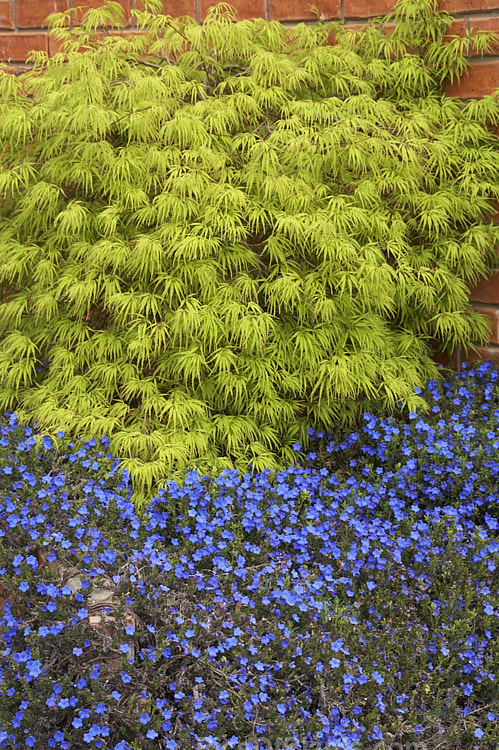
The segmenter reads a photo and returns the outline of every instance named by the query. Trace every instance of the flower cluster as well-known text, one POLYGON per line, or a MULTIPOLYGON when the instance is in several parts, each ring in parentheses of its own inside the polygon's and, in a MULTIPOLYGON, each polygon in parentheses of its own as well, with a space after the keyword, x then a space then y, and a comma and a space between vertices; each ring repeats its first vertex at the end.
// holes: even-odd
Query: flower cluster
POLYGON ((284 735, 295 748, 379 748, 417 740, 430 749, 491 750, 499 745, 499 711, 497 662, 499 525, 497 512, 499 459, 497 371, 488 364, 467 369, 462 376, 429 385, 425 397, 429 412, 399 420, 366 413, 357 430, 333 435, 315 434, 315 449, 304 456, 296 444, 297 463, 277 473, 266 471, 245 475, 227 470, 214 478, 187 471, 182 481, 170 481, 142 510, 133 506, 127 476, 108 452, 108 442, 67 440, 65 452, 9 414, 0 432, 0 574, 3 610, 0 622, 0 747, 126 750, 149 747, 182 750, 203 747, 255 750, 284 735))

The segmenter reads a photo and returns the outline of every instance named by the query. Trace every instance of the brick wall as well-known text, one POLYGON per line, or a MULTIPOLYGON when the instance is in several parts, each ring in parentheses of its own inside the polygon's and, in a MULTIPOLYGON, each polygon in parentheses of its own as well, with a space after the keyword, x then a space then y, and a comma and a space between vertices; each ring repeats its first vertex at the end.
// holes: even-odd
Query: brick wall
MULTIPOLYGON (((29 50, 44 50, 53 55, 57 48, 53 41, 49 39, 43 20, 51 13, 74 7, 100 7, 104 0, 0 0, 0 60, 10 62, 16 71, 22 68, 29 50)), ((389 0, 231 0, 240 19, 258 17, 285 22, 314 21, 314 15, 310 10, 310 5, 316 5, 325 20, 344 20, 349 26, 362 25, 368 18, 383 15, 393 9, 394 3, 389 0)), ((462 35, 476 28, 499 32, 499 0, 450 0, 441 3, 441 8, 449 11, 456 19, 449 33, 455 35, 462 35)), ((481 97, 499 88, 499 44, 491 56, 479 59, 476 51, 472 51, 469 72, 460 82, 447 87, 447 94, 465 99, 481 97)), ((479 284, 469 292, 474 306, 488 316, 492 324, 491 345, 482 349, 479 356, 499 360, 499 258, 497 272, 491 280, 479 284)), ((189 15, 202 21, 208 7, 214 4, 215 0, 164 0, 164 12, 174 16, 189 15)), ((140 0, 120 0, 126 12, 129 26, 133 30, 130 10, 141 7, 140 0)), ((464 353, 464 359, 475 359, 477 355, 464 353)), ((499 224, 499 209, 493 219, 499 224)))
MULTIPOLYGON (((50 41, 43 22, 50 13, 65 10, 71 7, 100 7, 105 0, 0 0, 0 60, 12 62, 16 68, 21 67, 30 49, 43 50, 53 54, 54 46, 50 41)), ((394 3, 390 0, 232 0, 240 18, 258 17, 286 22, 313 21, 314 17, 309 5, 315 5, 327 20, 345 20, 348 26, 362 25, 368 18, 383 15, 393 9, 394 3)), ((449 33, 463 35, 472 28, 486 29, 499 33, 499 0, 450 0, 440 5, 457 18, 449 33)), ((471 67, 468 75, 458 84, 448 87, 449 94, 465 98, 479 97, 499 88, 499 45, 492 56, 478 60, 476 52, 472 52, 471 67)), ((202 21, 207 8, 216 0, 164 0, 164 12, 173 16, 190 15, 202 21)), ((129 27, 133 29, 130 9, 141 7, 140 0, 119 0, 127 15, 129 27)))

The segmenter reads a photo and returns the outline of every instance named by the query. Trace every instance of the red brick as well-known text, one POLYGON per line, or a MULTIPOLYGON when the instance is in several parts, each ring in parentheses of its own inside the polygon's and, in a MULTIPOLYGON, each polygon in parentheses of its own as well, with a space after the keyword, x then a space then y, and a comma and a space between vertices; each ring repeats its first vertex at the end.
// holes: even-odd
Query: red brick
POLYGON ((270 0, 269 7, 269 20, 290 21, 315 20, 316 16, 309 7, 313 5, 317 8, 321 16, 324 20, 339 19, 340 15, 341 5, 340 0, 317 0, 317 2, 307 2, 303 0, 270 0))
POLYGON ((12 0, 0 0, 0 29, 15 29, 13 18, 13 4, 12 0))
MULTIPOLYGON (((471 37, 473 37, 473 30, 476 29, 484 30, 498 34, 498 41, 493 45, 489 54, 494 55, 499 55, 499 17, 482 17, 480 18, 470 18, 469 22, 471 31, 471 37)), ((476 56, 480 54, 477 49, 472 46, 470 53, 472 56, 476 56)))
POLYGON ((444 353, 434 353, 431 355, 433 360, 438 363, 449 369, 458 370, 458 364, 457 353, 455 350, 452 355, 444 353))
POLYGON ((459 36, 463 38, 466 34, 466 23, 465 19, 454 19, 451 25, 449 26, 444 40, 449 41, 449 37, 459 36))
MULTIPOLYGON (((163 14, 176 18, 184 16, 189 16, 196 19, 196 11, 197 5, 196 0, 165 0, 163 3, 163 14)), ((140 1, 141 0, 135 0, 134 4, 134 8, 138 10, 144 10, 144 7, 140 1)), ((207 7, 216 4, 215 0, 213 2, 209 3, 207 7)), ((231 5, 236 5, 236 3, 232 1, 231 5)))
POLYGON ((450 361, 448 355, 440 353, 432 355, 432 359, 439 364, 444 365, 442 366, 448 367, 450 363, 450 361))
POLYGON ((110 31, 110 35, 112 36, 129 37, 142 35, 148 33, 142 29, 129 28, 127 29, 122 29, 118 30, 110 31))
POLYGON ((494 61, 490 62, 472 62, 468 71, 462 77, 460 82, 455 81, 445 87, 445 93, 449 96, 465 99, 478 98, 493 93, 499 86, 499 61, 494 61))
POLYGON ((21 29, 28 28, 39 28, 48 25, 44 22, 51 13, 66 11, 69 7, 69 0, 16 0, 16 15, 17 27, 21 29))
POLYGON ((480 10, 494 10, 499 9, 499 0, 447 0, 447 2, 443 1, 439 3, 439 9, 442 10, 447 11, 451 14, 461 12, 470 12, 480 10))
MULTIPOLYGON (((91 8, 96 9, 103 7, 106 3, 106 0, 73 0, 73 7, 82 7, 83 11, 91 8)), ((116 0, 123 8, 127 14, 130 10, 131 0, 116 0)))
POLYGON ((395 0, 344 0, 344 16, 346 19, 361 18, 384 16, 393 10, 395 4, 395 0))
MULTIPOLYGON (((492 220, 494 224, 499 224, 499 200, 494 202, 494 204, 492 209, 489 215, 486 217, 488 221, 492 220)), ((499 132, 495 134, 499 135, 499 132)))
POLYGON ((499 347, 489 346, 491 347, 477 347, 478 351, 476 352, 469 350, 463 352, 462 359, 464 361, 470 362, 486 360, 491 360, 499 363, 499 347))
POLYGON ((479 281, 470 291, 470 299, 474 302, 480 302, 490 304, 499 304, 499 270, 492 278, 479 281))
POLYGON ((50 57, 51 57, 58 53, 62 51, 62 41, 57 40, 49 36, 48 39, 48 53, 50 57))
POLYGON ((478 312, 487 317, 490 323, 491 328, 490 343, 493 344, 499 344, 499 309, 495 309, 485 308, 478 306, 473 305, 474 309, 478 312))
POLYGON ((48 51, 48 38, 46 33, 40 32, 38 33, 0 33, 0 60, 4 61, 25 62, 26 58, 31 50, 44 51, 48 51))

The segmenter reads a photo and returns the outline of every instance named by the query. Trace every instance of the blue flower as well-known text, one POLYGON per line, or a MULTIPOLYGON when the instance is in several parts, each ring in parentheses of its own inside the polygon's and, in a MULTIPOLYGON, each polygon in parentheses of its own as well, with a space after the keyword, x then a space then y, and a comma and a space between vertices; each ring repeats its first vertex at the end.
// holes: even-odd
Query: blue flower
POLYGON ((26 665, 27 673, 30 677, 35 678, 39 677, 43 673, 43 669, 40 660, 29 660, 26 665))

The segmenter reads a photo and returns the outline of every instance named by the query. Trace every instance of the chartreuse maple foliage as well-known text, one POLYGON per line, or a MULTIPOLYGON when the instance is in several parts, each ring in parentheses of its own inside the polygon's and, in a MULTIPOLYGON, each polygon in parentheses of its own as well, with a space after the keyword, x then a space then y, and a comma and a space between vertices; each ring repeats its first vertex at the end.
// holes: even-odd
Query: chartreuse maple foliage
MULTIPOLYGON (((49 60, 44 53, 32 53, 33 70, 16 77, 1 71, 0 157, 0 286, 0 409, 15 409, 47 429, 61 429, 86 436, 106 433, 140 489, 147 491, 171 471, 192 462, 271 468, 293 458, 291 444, 306 440, 306 429, 353 421, 366 406, 418 408, 422 404, 413 389, 437 374, 428 346, 436 341, 446 348, 487 340, 487 321, 470 309, 466 285, 488 272, 498 231, 488 220, 498 191, 498 144, 489 127, 499 123, 499 100, 493 96, 465 103, 443 96, 441 86, 464 71, 470 38, 443 39, 452 18, 424 0, 401 0, 392 16, 351 32, 334 22, 292 27, 257 19, 235 23, 233 9, 223 3, 210 11, 203 23, 161 15, 156 2, 149 0, 146 11, 132 11, 142 34, 123 37, 103 29, 123 25, 123 10, 116 2, 86 13, 80 26, 69 27, 70 11, 51 16, 51 31, 64 50, 49 60), (388 36, 382 29, 388 19, 396 24, 388 36)), ((486 53, 493 38, 476 34, 473 43, 486 53)))

